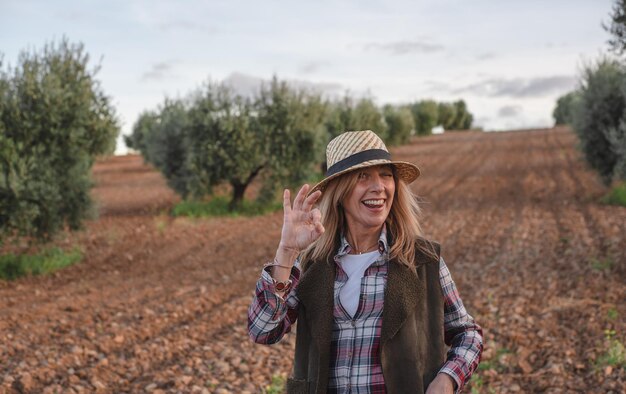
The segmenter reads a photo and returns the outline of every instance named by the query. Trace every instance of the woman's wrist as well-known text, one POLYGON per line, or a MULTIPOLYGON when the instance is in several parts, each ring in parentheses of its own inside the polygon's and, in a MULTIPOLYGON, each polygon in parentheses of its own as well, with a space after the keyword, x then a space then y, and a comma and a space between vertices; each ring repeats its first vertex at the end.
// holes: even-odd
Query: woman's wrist
POLYGON ((278 246, 278 250, 276 251, 280 251, 284 253, 295 254, 296 256, 300 253, 300 249, 294 246, 290 246, 285 244, 281 241, 278 246))
POLYGON ((280 243, 276 251, 275 262, 280 265, 293 266, 297 258, 300 253, 300 250, 292 247, 285 246, 284 244, 280 243))
POLYGON ((298 256, 299 251, 293 248, 286 247, 281 244, 279 244, 273 264, 273 266, 270 273, 273 278, 278 281, 285 281, 289 279, 291 272, 291 268, 294 264, 298 256))

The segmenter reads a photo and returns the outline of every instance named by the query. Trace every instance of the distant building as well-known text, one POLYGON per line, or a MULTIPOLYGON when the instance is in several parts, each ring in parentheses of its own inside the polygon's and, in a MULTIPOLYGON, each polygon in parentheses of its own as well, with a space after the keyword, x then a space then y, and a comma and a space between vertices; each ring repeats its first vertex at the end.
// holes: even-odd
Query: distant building
POLYGON ((432 134, 443 134, 444 132, 445 131, 443 126, 441 125, 440 125, 433 127, 431 130, 432 134))

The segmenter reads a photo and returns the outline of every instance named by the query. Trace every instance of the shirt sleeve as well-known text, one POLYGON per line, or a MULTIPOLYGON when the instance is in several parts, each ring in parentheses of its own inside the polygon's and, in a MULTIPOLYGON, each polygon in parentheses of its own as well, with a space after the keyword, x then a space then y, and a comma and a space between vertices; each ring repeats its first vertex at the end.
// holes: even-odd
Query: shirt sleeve
POLYGON ((282 297, 277 294, 270 273, 271 266, 266 267, 262 270, 261 277, 256 283, 255 296, 248 310, 248 333, 251 339, 256 343, 270 345, 278 342, 286 333, 290 332, 292 326, 297 320, 299 300, 295 292, 300 276, 300 270, 297 262, 292 269, 290 277, 292 284, 290 291, 282 297))
POLYGON ((444 321, 445 343, 451 347, 447 354, 447 359, 439 372, 449 374, 456 383, 456 392, 460 392, 469 379, 479 363, 483 348, 482 329, 466 311, 455 284, 443 259, 440 257, 440 281, 444 298, 444 321))

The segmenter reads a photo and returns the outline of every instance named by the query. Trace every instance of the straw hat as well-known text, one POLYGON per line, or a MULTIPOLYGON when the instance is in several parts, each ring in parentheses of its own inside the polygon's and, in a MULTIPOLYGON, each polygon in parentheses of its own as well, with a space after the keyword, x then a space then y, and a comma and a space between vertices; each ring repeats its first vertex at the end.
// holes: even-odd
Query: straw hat
POLYGON ((418 167, 412 163, 400 161, 392 161, 391 156, 384 143, 380 137, 370 130, 362 131, 349 131, 343 133, 331 140, 327 146, 326 153, 328 168, 325 179, 324 179, 313 187, 308 194, 312 193, 317 190, 323 191, 327 185, 329 181, 349 172, 362 168, 378 165, 390 165, 394 166, 397 177, 403 180, 407 183, 411 183, 420 175, 420 171, 418 167))

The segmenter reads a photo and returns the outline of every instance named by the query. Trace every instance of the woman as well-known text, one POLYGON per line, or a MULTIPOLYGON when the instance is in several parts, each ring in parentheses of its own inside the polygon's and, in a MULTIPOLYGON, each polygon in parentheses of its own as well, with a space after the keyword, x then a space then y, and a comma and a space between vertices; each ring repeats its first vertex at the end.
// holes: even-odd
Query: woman
POLYGON ((271 344, 278 342, 297 320, 296 347, 293 374, 287 383, 287 393, 452 393, 461 389, 478 365, 482 349, 482 331, 465 309, 436 243, 423 239, 418 219, 420 210, 408 185, 419 176, 419 169, 412 163, 393 161, 382 140, 371 131, 345 132, 329 142, 326 153, 329 167, 326 178, 312 188, 305 184, 299 191, 292 206, 289 191, 284 191, 284 221, 279 245, 274 260, 266 265, 257 284, 255 297, 249 311, 248 333, 256 343, 271 344))

